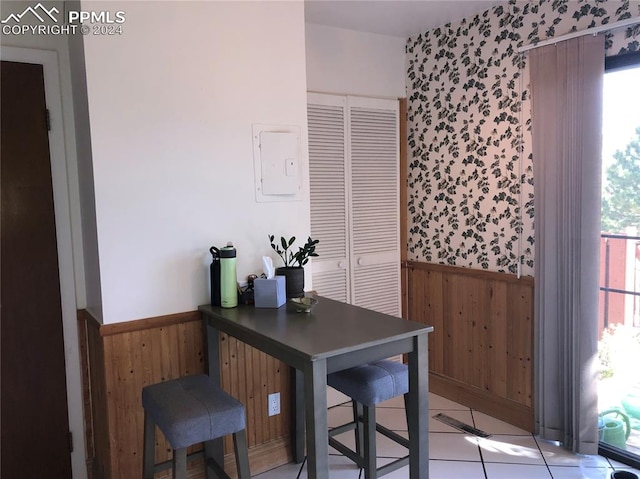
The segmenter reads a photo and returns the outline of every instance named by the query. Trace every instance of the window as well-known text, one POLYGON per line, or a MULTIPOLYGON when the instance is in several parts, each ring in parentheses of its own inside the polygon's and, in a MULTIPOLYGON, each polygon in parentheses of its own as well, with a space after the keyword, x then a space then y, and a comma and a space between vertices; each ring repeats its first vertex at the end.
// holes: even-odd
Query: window
POLYGON ((607 58, 604 83, 602 175, 602 226, 601 241, 599 347, 600 372, 598 394, 599 412, 600 454, 640 468, 640 377, 637 373, 637 366, 640 362, 640 88, 640 52, 607 58))

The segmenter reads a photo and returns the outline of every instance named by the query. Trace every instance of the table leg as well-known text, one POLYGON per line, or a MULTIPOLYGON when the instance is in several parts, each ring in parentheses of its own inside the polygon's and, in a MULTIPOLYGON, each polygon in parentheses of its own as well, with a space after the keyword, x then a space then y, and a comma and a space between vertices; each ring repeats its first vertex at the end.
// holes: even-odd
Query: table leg
POLYGON ((410 458, 409 463, 410 479, 428 479, 429 474, 428 443, 428 363, 428 348, 427 333, 417 335, 414 339, 414 350, 408 355, 409 377, 409 393, 408 404, 410 419, 408 426, 410 458))
MULTIPOLYGON (((206 356, 207 361, 206 366, 208 375, 212 378, 217 385, 221 387, 220 353, 219 334, 217 328, 210 326, 206 320, 204 320, 204 336, 206 356)), ((223 438, 219 438, 205 443, 205 455, 214 459, 221 467, 224 463, 224 459, 223 438)), ((217 475, 214 474, 213 470, 207 467, 207 479, 217 479, 217 475)))
POLYGON ((304 377, 303 372, 290 366, 291 390, 291 433, 291 443, 293 458, 294 462, 299 464, 304 461, 305 453, 304 447, 305 437, 304 382, 304 377))
POLYGON ((326 360, 317 360, 305 365, 304 376, 304 395, 307 437, 308 479, 328 479, 329 475, 328 458, 328 435, 327 412, 327 369, 326 360))

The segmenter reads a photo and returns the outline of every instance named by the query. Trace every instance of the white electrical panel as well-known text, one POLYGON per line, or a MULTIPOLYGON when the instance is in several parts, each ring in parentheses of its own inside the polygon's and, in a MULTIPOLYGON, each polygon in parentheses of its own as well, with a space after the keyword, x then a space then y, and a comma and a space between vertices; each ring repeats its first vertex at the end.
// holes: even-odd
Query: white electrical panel
POLYGON ((302 199, 302 175, 300 145, 300 127, 294 127, 259 125, 253 125, 254 157, 254 167, 257 202, 280 201, 296 201, 302 199))
POLYGON ((297 193, 297 179, 296 166, 298 162, 298 138, 294 133, 286 132, 277 132, 263 131, 260 135, 261 169, 262 171, 262 193, 265 195, 291 195, 297 193))

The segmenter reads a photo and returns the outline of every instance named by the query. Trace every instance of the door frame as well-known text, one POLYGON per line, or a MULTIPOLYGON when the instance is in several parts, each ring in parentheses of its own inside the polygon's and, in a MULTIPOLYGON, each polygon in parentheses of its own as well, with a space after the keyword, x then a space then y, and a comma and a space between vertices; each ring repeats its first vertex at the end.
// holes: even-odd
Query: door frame
POLYGON ((71 455, 73 479, 87 479, 84 416, 77 313, 76 286, 74 268, 70 195, 66 152, 60 80, 57 53, 53 51, 27 48, 3 46, 0 50, 0 60, 43 65, 46 102, 50 117, 51 130, 48 132, 56 230, 60 283, 66 378, 69 429, 73 436, 73 451, 71 455))

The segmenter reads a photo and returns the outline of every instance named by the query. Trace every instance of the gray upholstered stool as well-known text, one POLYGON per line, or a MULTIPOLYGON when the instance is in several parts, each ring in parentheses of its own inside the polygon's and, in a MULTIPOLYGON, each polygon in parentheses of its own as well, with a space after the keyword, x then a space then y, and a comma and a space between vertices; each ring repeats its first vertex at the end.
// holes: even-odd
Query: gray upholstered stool
POLYGON ((365 479, 374 479, 406 465, 409 461, 408 455, 392 462, 380 468, 376 468, 376 430, 382 434, 405 447, 409 448, 409 441, 396 433, 376 423, 375 414, 375 405, 386 400, 402 395, 405 399, 405 411, 407 407, 408 379, 408 369, 406 365, 388 360, 382 360, 373 363, 329 374, 327 380, 328 385, 352 398, 354 417, 354 421, 332 429, 329 433, 329 444, 334 448, 352 460, 365 471, 365 479), (356 452, 333 437, 353 428, 355 430, 356 452))
MULTIPOLYGON (((152 479, 155 472, 167 468, 169 463, 155 465, 155 426, 157 425, 173 449, 173 458, 171 462, 174 479, 185 479, 186 475, 187 448, 195 444, 205 442, 205 452, 210 448, 206 443, 232 433, 239 479, 250 479, 245 423, 245 410, 242 404, 222 390, 207 375, 194 375, 147 386, 142 391, 142 402, 145 414, 143 462, 143 479, 152 479)), ((223 470, 223 465, 218 463, 211 457, 205 457, 205 464, 214 471, 217 477, 229 477, 223 470)))

